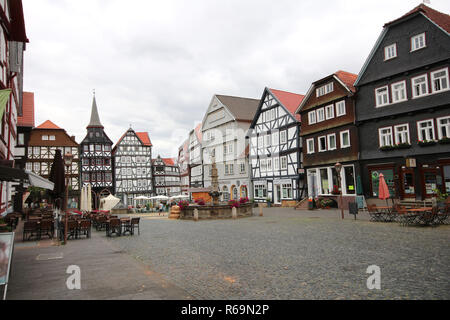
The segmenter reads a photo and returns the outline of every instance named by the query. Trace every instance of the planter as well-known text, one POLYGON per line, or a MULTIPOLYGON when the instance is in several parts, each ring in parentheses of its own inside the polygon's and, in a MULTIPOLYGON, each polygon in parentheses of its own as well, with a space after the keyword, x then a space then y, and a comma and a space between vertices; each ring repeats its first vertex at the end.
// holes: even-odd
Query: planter
POLYGON ((382 151, 388 151, 402 149, 407 149, 411 147, 411 144, 406 143, 402 143, 402 144, 393 145, 389 146, 385 146, 378 148, 382 151))
POLYGON ((450 138, 446 137, 443 138, 438 141, 440 144, 450 144, 450 138))
POLYGON ((378 148, 382 151, 388 151, 395 150, 395 147, 393 146, 385 146, 378 148))
POLYGON ((430 141, 418 141, 418 145, 423 147, 425 146, 429 146, 436 145, 437 142, 432 140, 428 140, 430 141))

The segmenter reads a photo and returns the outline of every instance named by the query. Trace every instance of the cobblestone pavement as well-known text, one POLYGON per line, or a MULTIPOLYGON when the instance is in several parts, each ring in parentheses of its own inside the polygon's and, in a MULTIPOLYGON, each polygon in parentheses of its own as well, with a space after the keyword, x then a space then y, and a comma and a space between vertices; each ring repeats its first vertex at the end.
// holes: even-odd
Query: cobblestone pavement
POLYGON ((428 227, 403 227, 396 223, 380 223, 370 222, 362 216, 355 221, 351 215, 341 221, 339 211, 298 211, 282 208, 265 209, 263 217, 259 217, 255 208, 253 217, 234 220, 185 221, 168 219, 164 217, 142 217, 140 235, 108 239, 112 245, 124 251, 143 263, 150 269, 198 299, 450 299, 450 226, 428 227), (381 267, 381 290, 369 290, 365 284, 370 275, 365 272, 370 264, 381 267))

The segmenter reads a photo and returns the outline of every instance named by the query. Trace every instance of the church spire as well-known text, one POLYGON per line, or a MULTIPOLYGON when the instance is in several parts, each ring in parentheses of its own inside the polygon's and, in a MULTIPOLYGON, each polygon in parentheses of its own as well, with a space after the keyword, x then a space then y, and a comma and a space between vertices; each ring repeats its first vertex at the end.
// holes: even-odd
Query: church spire
POLYGON ((100 121, 97 107, 95 95, 95 91, 94 89, 93 96, 93 100, 92 105, 91 116, 89 124, 87 127, 87 128, 92 127, 99 127, 104 128, 100 121))

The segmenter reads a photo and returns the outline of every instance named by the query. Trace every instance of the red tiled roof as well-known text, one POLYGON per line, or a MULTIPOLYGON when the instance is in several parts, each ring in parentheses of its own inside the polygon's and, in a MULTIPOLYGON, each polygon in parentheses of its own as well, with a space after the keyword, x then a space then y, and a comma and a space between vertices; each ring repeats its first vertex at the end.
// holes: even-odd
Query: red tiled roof
POLYGON ((270 90, 290 113, 299 121, 300 121, 300 115, 296 114, 295 113, 300 104, 303 100, 305 96, 300 94, 297 94, 285 91, 278 90, 270 88, 270 90))
POLYGON ((335 75, 350 89, 353 93, 356 92, 354 85, 355 82, 358 76, 358 75, 344 71, 340 70, 336 72, 335 71, 335 75))
POLYGON ((22 116, 19 116, 17 120, 17 124, 18 126, 29 127, 34 127, 35 125, 34 112, 34 93, 32 92, 23 92, 23 101, 22 116))
POLYGON ((175 164, 175 162, 173 158, 162 158, 163 161, 165 165, 170 166, 174 166, 175 164))
POLYGON ((142 142, 145 146, 152 146, 152 144, 149 137, 148 132, 136 132, 136 134, 138 137, 142 142))
POLYGON ((46 121, 37 127, 35 128, 40 129, 62 129, 49 120, 46 120, 46 121))
POLYGON ((447 14, 440 12, 429 7, 422 3, 404 15, 399 18, 385 24, 384 27, 386 27, 407 17, 416 13, 421 12, 431 20, 447 32, 450 33, 450 16, 447 14))

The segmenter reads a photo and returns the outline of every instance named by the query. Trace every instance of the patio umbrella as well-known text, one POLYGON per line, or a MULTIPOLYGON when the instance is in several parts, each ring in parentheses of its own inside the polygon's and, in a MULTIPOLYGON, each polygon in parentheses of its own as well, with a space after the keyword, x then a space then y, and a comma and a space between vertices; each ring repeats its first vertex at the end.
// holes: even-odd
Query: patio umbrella
POLYGON ((378 198, 382 200, 386 200, 386 203, 388 203, 387 199, 391 198, 390 197, 390 195, 388 187, 383 174, 381 173, 380 172, 379 179, 379 185, 378 198))
POLYGON ((92 212, 92 195, 91 186, 92 185, 88 184, 87 189, 87 206, 86 210, 90 212, 91 210, 92 212))
POLYGON ((62 157, 61 150, 56 148, 55 154, 51 168, 49 178, 50 181, 54 183, 54 188, 51 194, 54 200, 55 206, 61 209, 63 205, 65 189, 65 180, 64 163, 62 157))

